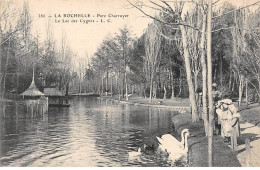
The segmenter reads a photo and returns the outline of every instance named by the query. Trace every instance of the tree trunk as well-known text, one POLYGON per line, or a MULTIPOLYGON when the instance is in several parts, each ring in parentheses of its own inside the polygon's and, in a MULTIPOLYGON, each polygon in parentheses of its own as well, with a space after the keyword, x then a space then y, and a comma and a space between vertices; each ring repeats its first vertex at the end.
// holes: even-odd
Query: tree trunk
POLYGON ((101 79, 101 95, 103 95, 104 86, 103 79, 103 74, 102 72, 101 79))
MULTIPOLYGON (((200 71, 196 70, 194 72, 194 87, 195 91, 198 89, 198 76, 199 72, 200 71)), ((196 105, 197 105, 199 118, 201 117, 200 108, 199 104, 198 103, 199 99, 199 95, 195 92, 196 105)), ((196 67, 197 69, 197 66, 196 67)))
POLYGON ((125 72, 125 78, 126 92, 125 96, 126 94, 126 101, 128 101, 128 89, 127 78, 127 74, 125 72))
POLYGON ((174 86, 173 84, 171 88, 172 90, 171 99, 174 100, 175 99, 174 90, 174 86))
POLYGON ((244 84, 244 75, 240 75, 239 78, 239 95, 238 102, 238 106, 241 106, 243 92, 244 84))
POLYGON ((246 90, 245 88, 246 92, 245 90, 245 100, 247 101, 245 101, 247 104, 247 106, 249 101, 248 98, 248 81, 246 79, 245 86, 246 90))
POLYGON ((108 70, 106 70, 106 94, 107 96, 108 84, 108 70))
POLYGON ((180 76, 179 81, 179 93, 177 97, 181 96, 182 90, 182 78, 180 76))
MULTIPOLYGON (((17 85, 16 89, 16 93, 18 96, 19 92, 19 78, 20 72, 19 65, 20 61, 19 60, 19 56, 18 59, 17 68, 16 81, 16 87, 17 85)), ((0 91, 1 93, 1 88, 0 91)), ((0 58, 1 58, 1 57, 0 56, 0 58)), ((1 81, 1 78, 0 80, 1 81)), ((0 84, 1 86, 1 83, 0 84)), ((41 85, 42 85, 42 84, 41 83, 41 85)))
MULTIPOLYGON (((2 94, 1 96, 2 90, 2 73, 0 76, 0 98, 2 98, 2 94)), ((0 44, 2 44, 2 33, 1 22, 0 25, 0 44)), ((0 45, 0 60, 2 57, 2 49, 0 45)), ((1 65, 0 63, 0 70, 2 70, 1 65)))
POLYGON ((172 68, 171 71, 170 75, 171 81, 171 88, 172 92, 171 95, 171 99, 174 100, 175 99, 174 88, 174 80, 172 72, 172 68))
POLYGON ((66 91, 65 95, 68 96, 69 88, 69 83, 66 83, 66 91))
POLYGON ((229 67, 229 89, 231 92, 232 84, 232 64, 231 66, 232 63, 230 58, 229 67))
POLYGON ((144 88, 144 98, 146 99, 147 98, 146 96, 146 92, 145 89, 147 88, 144 88))
POLYGON ((167 90, 166 89, 165 84, 164 87, 164 95, 163 99, 166 99, 167 90))
POLYGON ((235 82, 236 84, 235 76, 234 74, 233 79, 233 81, 231 89, 231 92, 233 92, 235 88, 235 82))
POLYGON ((153 90, 153 98, 156 99, 157 97, 157 85, 154 81, 153 90))
POLYGON ((9 41, 7 54, 7 57, 6 62, 4 75, 3 80, 3 86, 2 99, 4 97, 5 91, 6 82, 6 78, 8 67, 9 60, 10 54, 10 38, 9 41))
POLYGON ((143 91, 145 100, 147 98, 146 95, 146 85, 145 84, 143 91))
POLYGON ((122 98, 126 97, 125 96, 124 92, 125 82, 125 75, 123 75, 124 77, 122 79, 122 86, 121 90, 122 98))
POLYGON ((206 36, 205 38, 206 26, 206 19, 207 19, 205 14, 204 13, 203 18, 202 32, 200 48, 201 50, 201 57, 202 75, 202 82, 203 80, 202 89, 202 96, 203 112, 204 128, 206 136, 208 135, 208 118, 207 101, 207 68, 205 56, 205 44, 206 36))
MULTIPOLYGON (((197 90, 198 88, 198 73, 200 72, 196 71, 195 70, 194 77, 194 89, 197 90)), ((196 99, 197 101, 197 98, 196 99)))
POLYGON ((62 75, 60 74, 59 89, 61 92, 62 89, 62 75))
POLYGON ((116 76, 116 85, 115 85, 117 90, 117 94, 119 92, 118 89, 119 89, 118 84, 118 76, 116 76))
POLYGON ((214 73, 213 82, 216 82, 217 72, 217 68, 215 64, 214 73))
MULTIPOLYGON (((258 103, 260 105, 260 78, 258 78, 258 84, 259 84, 259 87, 258 87, 259 89, 258 89, 258 103)), ((260 77, 260 75, 259 76, 260 77)), ((259 73, 260 74, 260 73, 259 73)))
POLYGON ((213 166, 213 121, 214 123, 213 105, 212 86, 212 55, 211 57, 212 52, 211 48, 212 42, 212 32, 211 34, 212 28, 212 0, 210 0, 208 6, 208 18, 207 43, 207 55, 208 73, 208 91, 209 109, 209 122, 208 141, 208 166, 211 167, 213 166))
POLYGON ((153 102, 152 101, 153 88, 152 75, 151 77, 150 86, 150 90, 149 103, 153 102))
POLYGON ((219 68, 220 76, 220 89, 224 88, 223 87, 223 57, 221 53, 220 58, 220 64, 219 68))
POLYGON ((111 90, 110 91, 112 97, 113 89, 113 77, 111 75, 111 90))
POLYGON ((194 88, 192 80, 191 68, 190 63, 190 59, 188 50, 187 41, 187 34, 185 29, 183 25, 180 25, 180 29, 182 34, 183 52, 185 64, 187 77, 187 81, 189 89, 189 97, 191 105, 192 117, 192 122, 195 122, 199 120, 198 114, 197 111, 197 106, 196 101, 194 88))
MULTIPOLYGON (((120 85, 118 82, 118 91, 119 99, 118 97, 119 101, 121 98, 120 94, 121 96, 121 92, 120 85)), ((120 81, 120 72, 119 70, 118 81, 120 81)), ((119 63, 120 63, 120 62, 119 61, 119 63)))
MULTIPOLYGON (((123 44, 123 52, 124 66, 124 75, 123 86, 123 90, 125 86, 126 88, 126 92, 127 94, 127 88, 126 73, 126 63, 125 48, 125 44, 123 44)), ((128 100, 128 96, 126 95, 126 102, 128 100)), ((124 89, 123 92, 123 99, 124 97, 125 93, 124 95, 124 89)))

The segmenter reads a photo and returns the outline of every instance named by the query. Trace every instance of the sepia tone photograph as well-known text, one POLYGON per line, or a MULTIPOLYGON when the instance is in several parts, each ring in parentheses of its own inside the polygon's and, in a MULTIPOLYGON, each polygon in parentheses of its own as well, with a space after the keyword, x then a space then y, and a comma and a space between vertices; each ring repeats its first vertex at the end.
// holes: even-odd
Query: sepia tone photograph
POLYGON ((260 0, 0 0, 0 168, 13 167, 260 167, 260 0))

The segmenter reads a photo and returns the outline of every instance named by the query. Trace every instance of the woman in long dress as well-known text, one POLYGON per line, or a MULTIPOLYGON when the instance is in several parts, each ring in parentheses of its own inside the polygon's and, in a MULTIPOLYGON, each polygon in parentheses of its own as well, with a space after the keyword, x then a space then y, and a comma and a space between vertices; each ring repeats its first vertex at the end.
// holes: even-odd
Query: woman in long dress
POLYGON ((240 132, 240 127, 239 122, 240 114, 238 113, 236 108, 230 99, 225 99, 218 102, 218 108, 216 111, 216 112, 218 115, 220 121, 218 123, 222 124, 221 125, 221 135, 224 139, 224 141, 230 143, 233 150, 237 145, 237 137, 240 137, 241 133, 240 132))

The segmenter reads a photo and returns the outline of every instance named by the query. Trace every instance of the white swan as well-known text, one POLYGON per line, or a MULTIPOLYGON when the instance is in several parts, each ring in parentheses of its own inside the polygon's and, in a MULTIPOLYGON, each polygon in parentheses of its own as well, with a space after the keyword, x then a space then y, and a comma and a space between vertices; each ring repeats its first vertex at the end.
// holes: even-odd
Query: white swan
POLYGON ((185 137, 184 144, 185 145, 184 149, 183 149, 179 147, 172 146, 172 147, 167 149, 168 154, 169 152, 169 156, 168 158, 172 161, 174 162, 179 159, 183 157, 186 158, 187 158, 188 148, 188 136, 191 134, 188 132, 184 134, 184 139, 185 137))
POLYGON ((135 151, 129 152, 128 156, 130 157, 128 157, 130 161, 131 160, 139 159, 139 158, 141 154, 141 147, 140 149, 139 147, 137 152, 135 151))
POLYGON ((184 148, 184 133, 190 132, 189 131, 189 129, 183 129, 181 133, 181 139, 182 137, 181 141, 179 141, 174 137, 170 134, 166 134, 161 137, 162 138, 156 137, 159 142, 160 142, 159 147, 162 151, 166 151, 164 150, 167 149, 173 146, 177 147, 178 146, 182 148, 183 150, 184 148))

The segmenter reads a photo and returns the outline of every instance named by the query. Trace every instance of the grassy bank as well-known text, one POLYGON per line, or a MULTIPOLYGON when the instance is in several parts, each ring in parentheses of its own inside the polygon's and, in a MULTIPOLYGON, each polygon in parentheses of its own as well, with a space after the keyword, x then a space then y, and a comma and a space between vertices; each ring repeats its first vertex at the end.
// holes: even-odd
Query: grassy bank
POLYGON ((248 122, 260 127, 260 107, 258 103, 253 104, 249 105, 249 108, 247 109, 240 110, 239 112, 241 115, 241 120, 246 121, 244 122, 248 122))
POLYGON ((130 96, 127 102, 124 97, 119 100, 119 96, 117 95, 113 95, 112 97, 110 96, 102 96, 102 98, 109 99, 111 99, 119 102, 120 103, 125 103, 137 105, 144 106, 150 106, 162 108, 167 108, 171 109, 180 110, 184 112, 190 112, 190 105, 189 100, 188 98, 184 98, 166 99, 152 99, 151 103, 149 100, 149 98, 144 98, 140 96, 134 95, 130 96))

